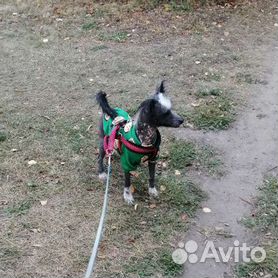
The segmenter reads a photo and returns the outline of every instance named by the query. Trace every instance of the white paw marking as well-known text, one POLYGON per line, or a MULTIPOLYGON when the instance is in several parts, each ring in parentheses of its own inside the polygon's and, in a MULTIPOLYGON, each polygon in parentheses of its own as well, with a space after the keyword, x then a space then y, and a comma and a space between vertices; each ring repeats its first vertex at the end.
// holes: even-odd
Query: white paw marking
POLYGON ((133 195, 132 194, 129 189, 124 189, 124 198, 125 202, 129 205, 132 205, 134 201, 133 195))
POLYGON ((105 180, 107 179, 107 174, 104 172, 103 172, 98 175, 99 179, 104 181, 105 180))
POLYGON ((148 191, 150 196, 157 197, 158 197, 159 194, 156 188, 154 187, 149 187, 149 190, 148 191))

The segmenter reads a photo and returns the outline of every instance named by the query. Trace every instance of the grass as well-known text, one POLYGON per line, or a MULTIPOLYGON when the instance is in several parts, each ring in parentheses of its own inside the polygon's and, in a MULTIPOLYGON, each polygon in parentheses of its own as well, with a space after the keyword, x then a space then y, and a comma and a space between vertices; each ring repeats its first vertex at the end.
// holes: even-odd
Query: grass
POLYGON ((198 1, 188 0, 173 0, 169 1, 161 0, 149 0, 147 1, 137 0, 135 1, 137 5, 138 6, 147 10, 158 8, 159 6, 163 7, 165 11, 170 12, 182 12, 191 11, 193 8, 195 4, 205 5, 205 0, 198 1))
POLYGON ((87 23, 86 23, 81 26, 82 30, 87 31, 94 29, 95 29, 99 26, 97 26, 97 23, 93 22, 89 22, 87 23))
POLYGON ((99 46, 92 47, 91 50, 92 51, 96 52, 101 50, 105 50, 109 48, 105 45, 97 45, 99 46))
POLYGON ((121 32, 116 32, 111 34, 107 33, 103 33, 99 35, 100 40, 105 41, 112 41, 116 42, 121 43, 126 41, 128 37, 128 33, 124 31, 119 31, 121 32))
POLYGON ((196 95, 198 98, 202 98, 210 96, 221 96, 223 94, 223 90, 222 90, 219 88, 213 88, 211 89, 207 89, 199 90, 196 94, 196 95))
MULTIPOLYGON (((147 188, 141 185, 147 183, 148 178, 145 171, 141 171, 137 179, 133 183, 136 189, 136 197, 137 209, 135 210, 123 205, 115 204, 110 207, 109 219, 107 225, 106 238, 108 247, 113 242, 121 248, 121 252, 129 254, 130 250, 139 250, 126 258, 126 262, 123 267, 123 273, 128 277, 134 277, 133 275, 137 275, 136 277, 154 277, 159 274, 163 277, 174 277, 182 272, 182 267, 173 263, 171 255, 174 250, 170 243, 175 241, 175 236, 183 234, 187 229, 190 221, 190 217, 194 216, 197 209, 205 196, 198 186, 184 178, 178 179, 170 174, 164 175, 159 178, 157 182, 161 189, 160 199, 153 200, 149 198, 147 194, 147 188), (182 215, 187 215, 186 219, 182 219, 182 215), (114 220, 117 215, 117 221, 114 220)), ((102 277, 114 277, 116 274, 110 265, 110 273, 106 272, 102 277)))
POLYGON ((1 131, 0 132, 0 142, 4 142, 7 138, 7 136, 5 132, 1 131))
POLYGON ((8 262, 12 259, 16 259, 20 257, 20 251, 14 246, 6 246, 0 245, 0 262, 4 263, 5 264, 10 263, 8 262))
POLYGON ((253 231, 259 234, 262 237, 261 244, 265 249, 267 254, 266 258, 263 262, 259 263, 251 262, 246 264, 242 264, 237 267, 236 272, 238 277, 243 278, 256 277, 260 277, 268 274, 272 276, 269 277, 278 277, 278 267, 277 263, 278 259, 278 221, 277 223, 278 215, 278 181, 276 177, 270 177, 265 180, 263 185, 260 189, 260 195, 257 200, 255 208, 254 216, 244 220, 248 227, 253 229, 253 231))
POLYGON ((242 83, 253 84, 255 81, 251 74, 247 73, 238 73, 237 72, 236 77, 237 82, 242 83))
MULTIPOLYGON (((56 119, 49 114, 51 120, 32 115, 23 117, 15 116, 9 126, 13 138, 22 138, 19 148, 15 142, 4 141, 7 150, 17 147, 19 151, 11 153, 18 174, 21 178, 20 186, 13 187, 9 190, 16 190, 23 201, 9 201, 4 210, 11 219, 11 223, 0 233, 5 239, 7 231, 13 231, 11 236, 18 233, 23 229, 27 233, 35 229, 49 233, 49 244, 57 244, 58 239, 56 228, 50 224, 54 214, 59 224, 68 212, 67 222, 83 221, 95 224, 98 220, 97 210, 101 205, 103 190, 103 185, 92 177, 96 167, 94 151, 97 145, 95 132, 89 128, 93 119, 76 116, 56 119), (26 162, 31 159, 37 160, 37 164, 29 167, 26 162), (38 200, 49 200, 47 205, 42 207, 38 200), (27 225, 13 228, 20 220, 27 225)), ((118 158, 114 157, 110 204, 106 232, 100 253, 105 259, 99 260, 98 265, 105 271, 98 271, 104 277, 115 276, 120 266, 120 271, 128 277, 135 275, 139 277, 153 277, 158 274, 164 277, 173 277, 181 272, 182 268, 172 262, 173 245, 177 242, 176 236, 182 236, 189 226, 191 219, 205 196, 197 186, 186 178, 183 174, 177 177, 172 166, 162 173, 158 173, 157 185, 161 192, 159 199, 150 199, 147 192, 148 174, 146 169, 139 169, 139 178, 134 178, 132 182, 136 189, 135 198, 138 206, 136 210, 132 207, 126 205, 122 199, 122 188, 123 178, 120 171, 118 158), (115 260, 110 261, 111 248, 122 250, 115 260), (131 254, 126 259, 126 254, 131 254)), ((78 245, 76 256, 81 259, 75 259, 74 263, 78 269, 83 268, 87 262, 88 250, 78 245)), ((83 237, 89 235, 84 242, 91 241, 92 226, 81 233, 83 237)), ((7 152, 3 166, 10 160, 7 152)), ((7 258, 12 264, 15 258, 11 256, 7 258)), ((74 228, 67 228, 73 236, 74 228)), ((69 247, 59 247, 65 252, 69 247)))
POLYGON ((185 169, 185 167, 191 166, 198 169, 206 169, 210 173, 214 174, 215 173, 219 173, 219 169, 221 162, 216 152, 211 147, 207 146, 199 146, 191 142, 185 141, 176 141, 171 144, 170 149, 170 155, 171 159, 170 162, 170 166, 175 169, 185 169))
POLYGON ((15 216, 19 216, 28 213, 29 210, 32 206, 32 201, 28 200, 25 200, 21 202, 13 205, 7 208, 6 211, 7 213, 17 215, 15 216))
POLYGON ((135 274, 140 277, 154 277, 158 269, 164 277, 176 277, 177 275, 182 273, 183 267, 180 265, 174 263, 170 254, 168 250, 162 249, 164 250, 154 250, 154 252, 148 253, 141 259, 139 260, 135 257, 130 258, 130 263, 124 266, 127 274, 135 274))
POLYGON ((208 81, 217 81, 217 82, 221 81, 221 75, 216 73, 209 73, 205 76, 205 80, 208 81))
MULTIPOLYGON (((218 97, 205 99, 200 102, 199 106, 195 107, 192 112, 181 112, 181 113, 189 123, 193 124, 196 128, 200 129, 211 130, 220 130, 227 129, 235 119, 235 116, 233 103, 229 97, 220 95, 218 97)), ((212 93, 216 94, 221 92, 218 91, 208 91, 208 94, 212 95, 212 93)), ((201 94, 207 94, 202 92, 201 94)), ((200 92, 199 95, 200 98, 200 92)))

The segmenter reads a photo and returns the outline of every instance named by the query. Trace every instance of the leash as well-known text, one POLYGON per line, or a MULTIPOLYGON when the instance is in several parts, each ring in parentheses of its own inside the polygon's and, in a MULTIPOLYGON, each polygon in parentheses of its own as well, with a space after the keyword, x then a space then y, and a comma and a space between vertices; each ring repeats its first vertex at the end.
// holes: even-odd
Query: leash
POLYGON ((98 227, 95 241, 92 250, 90 258, 85 275, 85 278, 90 278, 93 272, 94 267, 97 255, 99 244, 101 240, 105 217, 107 210, 108 200, 109 182, 111 166, 111 154, 112 153, 108 154, 108 166, 106 184, 104 199, 103 204, 102 211, 98 227))
POLYGON ((93 272, 98 250, 99 244, 101 240, 106 212, 107 212, 108 200, 109 183, 111 168, 111 158, 113 151, 114 147, 114 143, 117 138, 121 139, 120 141, 129 149, 134 152, 142 154, 147 154, 152 155, 152 158, 156 156, 158 151, 161 138, 158 131, 158 147, 140 147, 128 141, 122 136, 118 137, 118 131, 120 130, 121 124, 117 123, 111 133, 109 137, 105 135, 104 142, 104 149, 108 157, 108 164, 106 184, 104 199, 103 204, 102 211, 98 227, 95 241, 92 250, 85 275, 85 278, 90 278, 93 272))

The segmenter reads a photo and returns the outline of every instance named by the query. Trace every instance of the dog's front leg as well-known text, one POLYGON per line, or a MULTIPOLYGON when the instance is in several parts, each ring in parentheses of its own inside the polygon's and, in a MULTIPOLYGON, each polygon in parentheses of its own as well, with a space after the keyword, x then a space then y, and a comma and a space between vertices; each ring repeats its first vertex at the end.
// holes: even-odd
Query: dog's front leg
POLYGON ((131 177, 129 172, 125 172, 125 180, 124 195, 124 199, 129 205, 133 204, 134 200, 131 190, 131 177))
POLYGON ((155 186, 155 171, 156 161, 150 161, 149 159, 148 163, 149 173, 149 195, 155 197, 159 196, 158 195, 158 192, 155 186))

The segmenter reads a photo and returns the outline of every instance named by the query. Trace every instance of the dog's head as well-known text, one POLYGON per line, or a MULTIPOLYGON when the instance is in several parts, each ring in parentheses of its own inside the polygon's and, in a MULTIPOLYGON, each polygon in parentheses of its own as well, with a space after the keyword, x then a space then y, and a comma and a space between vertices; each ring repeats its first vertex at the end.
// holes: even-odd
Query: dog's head
POLYGON ((152 98, 145 101, 141 104, 141 119, 145 122, 152 126, 157 127, 163 126, 166 127, 178 127, 184 122, 183 118, 178 115, 171 110, 172 107, 170 99, 165 95, 164 81, 163 80, 159 86, 158 86, 154 95, 152 98))

